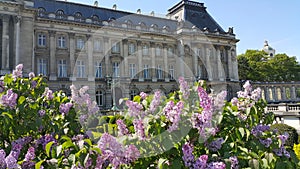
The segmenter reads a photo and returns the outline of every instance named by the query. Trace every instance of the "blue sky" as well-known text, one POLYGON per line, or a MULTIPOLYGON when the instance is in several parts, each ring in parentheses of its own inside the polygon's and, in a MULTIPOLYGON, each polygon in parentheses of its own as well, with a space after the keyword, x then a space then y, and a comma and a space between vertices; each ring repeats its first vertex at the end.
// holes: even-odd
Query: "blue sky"
MULTIPOLYGON (((207 9, 211 15, 222 27, 225 31, 229 27, 233 27, 237 38, 241 40, 237 45, 238 54, 244 53, 248 49, 262 49, 265 40, 268 40, 270 46, 274 47, 277 53, 285 53, 290 56, 296 56, 300 62, 300 21, 298 17, 300 16, 300 1, 296 0, 289 0, 287 1, 277 0, 200 0, 194 0, 200 2, 204 2, 207 9)), ((138 9, 141 9, 142 13, 146 13, 149 14, 152 10, 157 14, 166 14, 168 9, 180 1, 181 0, 102 0, 98 0, 100 6, 110 8, 115 4, 117 4, 117 9, 127 11, 134 12, 138 9)), ((95 0, 67 0, 69 1, 92 5, 95 0)))

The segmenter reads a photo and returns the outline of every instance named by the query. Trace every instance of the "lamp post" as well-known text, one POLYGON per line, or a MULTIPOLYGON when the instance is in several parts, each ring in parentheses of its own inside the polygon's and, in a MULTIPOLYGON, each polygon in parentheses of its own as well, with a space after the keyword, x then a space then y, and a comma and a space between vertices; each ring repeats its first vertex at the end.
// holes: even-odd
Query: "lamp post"
POLYGON ((116 77, 106 76, 107 80, 108 87, 110 84, 111 89, 113 102, 113 105, 110 110, 111 111, 114 113, 115 116, 115 112, 118 112, 119 110, 117 106, 116 105, 115 89, 116 81, 114 81, 118 79, 115 79, 119 77, 116 77))

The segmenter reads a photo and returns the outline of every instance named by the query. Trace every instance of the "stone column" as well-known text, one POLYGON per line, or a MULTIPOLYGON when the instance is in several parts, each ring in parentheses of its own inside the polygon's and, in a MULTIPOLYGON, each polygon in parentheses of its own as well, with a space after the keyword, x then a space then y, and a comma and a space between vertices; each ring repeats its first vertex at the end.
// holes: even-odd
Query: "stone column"
POLYGON ((233 79, 237 81, 239 79, 238 74, 238 64, 236 56, 236 52, 235 47, 232 47, 231 52, 232 65, 232 69, 233 79))
POLYGON ((296 93, 295 86, 292 86, 290 91, 291 93, 291 99, 294 100, 296 99, 296 93))
POLYGON ((212 81, 213 80, 213 76, 212 71, 211 60, 210 62, 212 55, 211 57, 210 48, 207 48, 207 46, 205 51, 206 53, 206 65, 208 77, 207 76, 208 80, 208 81, 212 81))
POLYGON ((86 35, 87 41, 87 47, 88 63, 88 81, 95 81, 94 68, 93 52, 93 44, 92 40, 91 35, 86 35))
POLYGON ((129 73, 128 62, 128 41, 129 40, 125 39, 122 41, 123 47, 123 55, 124 59, 123 66, 123 71, 121 73, 121 77, 129 77, 129 73))
POLYGON ((216 56, 217 66, 218 74, 218 78, 220 81, 224 81, 225 77, 225 72, 224 68, 222 64, 222 63, 221 59, 222 61, 221 55, 220 48, 218 45, 216 48, 216 56))
POLYGON ((52 81, 57 80, 56 70, 57 66, 55 54, 56 52, 55 33, 57 32, 53 31, 47 31, 49 32, 50 40, 50 47, 49 45, 50 53, 50 75, 49 80, 52 81))
POLYGON ((273 100, 275 101, 279 100, 278 99, 276 91, 276 87, 272 87, 271 90, 272 90, 273 100))
POLYGON ((110 66, 109 59, 110 49, 109 42, 109 38, 107 37, 102 38, 104 39, 104 47, 105 63, 105 70, 106 76, 110 75, 111 72, 109 70, 110 66))
POLYGON ((184 55, 185 57, 184 49, 184 45, 182 41, 179 41, 177 46, 178 48, 178 56, 179 56, 177 60, 179 61, 179 72, 181 72, 177 75, 184 77, 185 76, 184 67, 184 55))
POLYGON ((233 77, 233 71, 232 58, 230 50, 230 47, 225 47, 225 49, 227 56, 228 71, 228 78, 231 80, 235 79, 233 77))
POLYGON ((286 92, 285 87, 281 87, 282 95, 282 100, 286 100, 287 99, 286 96, 286 92))
POLYGON ((2 63, 1 67, 3 67, 0 69, 4 70, 2 69, 9 69, 9 39, 10 41, 9 36, 9 15, 3 15, 2 18, 2 63))
POLYGON ((151 42, 150 44, 151 54, 150 52, 151 62, 151 69, 152 67, 151 71, 152 81, 155 82, 157 81, 156 74, 155 69, 156 71, 156 58, 155 54, 156 56, 155 49, 156 47, 154 42, 151 42))
POLYGON ((270 101, 269 92, 269 88, 267 87, 264 88, 265 92, 265 99, 266 101, 270 101))
POLYGON ((15 55, 15 64, 18 65, 20 61, 20 55, 19 51, 20 45, 20 28, 21 16, 16 16, 15 19, 15 34, 16 38, 15 51, 16 52, 15 55))
POLYGON ((194 72, 193 70, 194 76, 198 76, 201 78, 201 74, 199 75, 198 72, 199 72, 198 69, 198 58, 197 51, 197 47, 194 47, 193 52, 193 57, 192 55, 193 59, 193 68, 194 72))
POLYGON ((165 81, 167 82, 171 81, 170 80, 168 76, 168 45, 164 43, 163 46, 163 50, 162 48, 163 52, 163 63, 164 63, 163 68, 164 72, 163 70, 165 81))
POLYGON ((75 63, 76 65, 75 61, 76 63, 75 58, 75 40, 74 38, 75 34, 73 33, 69 33, 69 47, 70 63, 70 81, 76 81, 76 76, 74 75, 75 71, 75 63))
POLYGON ((142 42, 141 41, 137 41, 137 53, 138 61, 137 68, 137 72, 139 72, 139 81, 144 81, 143 76, 143 74, 141 73, 143 70, 142 60, 143 58, 142 46, 142 42))

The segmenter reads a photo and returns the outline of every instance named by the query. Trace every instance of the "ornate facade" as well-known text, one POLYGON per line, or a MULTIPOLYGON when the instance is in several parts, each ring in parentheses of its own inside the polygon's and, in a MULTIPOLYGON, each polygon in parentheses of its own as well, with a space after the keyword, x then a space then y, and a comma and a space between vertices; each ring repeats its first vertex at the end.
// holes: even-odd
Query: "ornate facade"
POLYGON ((203 3, 183 0, 169 9, 166 17, 156 17, 153 12, 150 16, 141 14, 140 10, 135 13, 117 10, 115 5, 112 9, 99 7, 97 3, 93 5, 84 5, 65 1, 47 0, 9 0, 0 2, 0 35, 2 39, 0 46, 1 75, 8 73, 19 63, 24 63, 24 75, 32 71, 38 74, 42 74, 48 78, 50 87, 54 90, 64 90, 68 93, 68 86, 74 84, 79 87, 85 85, 89 86, 89 92, 96 100, 101 109, 109 109, 121 97, 131 97, 142 91, 149 92, 160 90, 166 94, 178 88, 176 80, 182 75, 189 82, 201 79, 207 80, 211 91, 227 90, 229 99, 239 89, 236 53, 236 46, 237 40, 231 27, 225 32, 208 13, 203 3))

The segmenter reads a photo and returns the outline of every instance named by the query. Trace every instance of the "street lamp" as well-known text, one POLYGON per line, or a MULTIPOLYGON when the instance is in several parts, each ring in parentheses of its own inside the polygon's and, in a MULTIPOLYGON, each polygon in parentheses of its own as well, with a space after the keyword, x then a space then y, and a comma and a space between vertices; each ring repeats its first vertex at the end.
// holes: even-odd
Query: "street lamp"
POLYGON ((116 82, 115 79, 116 81, 118 77, 116 77, 106 76, 107 80, 108 87, 109 85, 111 88, 113 103, 113 105, 111 109, 109 110, 113 112, 114 112, 114 114, 119 111, 118 107, 116 105, 115 89, 116 82))

